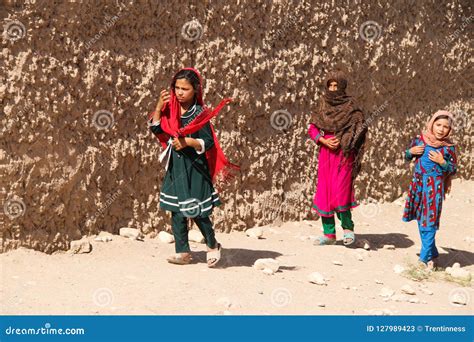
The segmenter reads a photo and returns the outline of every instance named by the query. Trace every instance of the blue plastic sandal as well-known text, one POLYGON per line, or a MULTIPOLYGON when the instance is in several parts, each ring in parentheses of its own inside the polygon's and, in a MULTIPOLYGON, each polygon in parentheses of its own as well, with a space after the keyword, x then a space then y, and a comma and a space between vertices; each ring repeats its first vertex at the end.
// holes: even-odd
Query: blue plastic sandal
POLYGON ((349 233, 344 233, 343 238, 343 244, 346 246, 348 246, 354 243, 355 241, 355 236, 354 232, 347 232, 349 233))
POLYGON ((336 239, 329 238, 325 236, 319 236, 321 237, 317 237, 313 243, 314 245, 318 246, 329 245, 333 245, 336 243, 336 239))

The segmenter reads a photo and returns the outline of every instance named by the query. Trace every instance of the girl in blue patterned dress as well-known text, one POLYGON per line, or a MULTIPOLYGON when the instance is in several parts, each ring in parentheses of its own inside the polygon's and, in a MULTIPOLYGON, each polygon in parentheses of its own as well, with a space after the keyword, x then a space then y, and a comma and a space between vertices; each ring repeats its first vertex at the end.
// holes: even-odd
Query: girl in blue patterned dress
POLYGON ((453 115, 447 111, 438 111, 431 118, 421 136, 417 136, 405 152, 405 159, 409 161, 415 158, 415 166, 414 175, 409 187, 408 195, 404 210, 403 221, 407 222, 417 219, 422 244, 419 259, 421 263, 431 269, 436 266, 435 261, 439 254, 435 242, 435 236, 439 227, 442 205, 445 195, 449 190, 451 177, 456 173, 456 156, 455 147, 449 138, 452 132, 453 115))

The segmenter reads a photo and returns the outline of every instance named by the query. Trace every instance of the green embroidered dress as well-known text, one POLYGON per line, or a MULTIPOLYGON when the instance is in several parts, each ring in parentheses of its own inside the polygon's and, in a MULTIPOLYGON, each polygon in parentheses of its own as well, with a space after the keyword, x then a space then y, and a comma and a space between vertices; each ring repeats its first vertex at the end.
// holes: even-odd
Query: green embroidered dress
MULTIPOLYGON (((221 204, 217 191, 213 188, 206 156, 204 152, 211 148, 214 143, 213 136, 209 122, 201 130, 187 136, 198 140, 204 149, 197 153, 193 147, 187 147, 179 151, 174 150, 170 145, 165 160, 165 164, 168 157, 167 170, 162 186, 160 196, 160 208, 173 212, 180 212, 187 217, 207 217, 211 214, 214 207, 221 204)), ((202 107, 196 104, 181 116, 181 124, 183 128, 202 112, 202 107)), ((150 128, 153 133, 158 134, 163 133, 159 122, 153 123, 150 120, 150 128)))

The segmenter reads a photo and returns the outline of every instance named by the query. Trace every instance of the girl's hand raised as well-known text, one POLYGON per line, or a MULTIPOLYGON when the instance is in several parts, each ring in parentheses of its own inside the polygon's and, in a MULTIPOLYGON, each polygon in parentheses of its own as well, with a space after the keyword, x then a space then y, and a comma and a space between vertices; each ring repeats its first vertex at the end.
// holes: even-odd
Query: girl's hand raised
POLYGON ((181 137, 179 138, 174 138, 172 142, 172 145, 176 151, 182 150, 184 148, 188 146, 186 139, 187 138, 181 137))
POLYGON ((333 151, 338 149, 340 145, 340 142, 338 138, 334 137, 333 137, 326 139, 322 137, 321 136, 320 141, 321 143, 333 151))
POLYGON ((429 159, 434 162, 440 164, 438 165, 443 165, 445 162, 444 158, 442 153, 438 151, 430 151, 429 154, 429 159))
POLYGON ((156 107, 156 112, 161 112, 162 108, 163 108, 164 104, 168 102, 170 98, 170 95, 168 91, 166 90, 162 90, 160 94, 160 97, 156 107))
POLYGON ((425 145, 418 145, 420 146, 415 146, 409 149, 410 153, 413 155, 422 155, 424 153, 425 145))

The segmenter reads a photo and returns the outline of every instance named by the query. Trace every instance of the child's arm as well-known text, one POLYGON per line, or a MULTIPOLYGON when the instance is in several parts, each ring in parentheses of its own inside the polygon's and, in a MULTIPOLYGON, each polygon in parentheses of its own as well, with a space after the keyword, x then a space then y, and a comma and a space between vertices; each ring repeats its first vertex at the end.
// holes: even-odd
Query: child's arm
POLYGON ((456 173, 457 169, 457 160, 454 146, 450 146, 446 148, 445 147, 444 159, 445 163, 440 165, 444 172, 449 173, 447 174, 453 175, 456 173))
POLYGON ((161 119, 157 120, 154 117, 155 112, 152 112, 149 116, 148 126, 149 126, 151 131, 155 134, 159 134, 164 133, 163 129, 161 127, 161 119))
POLYGON ((416 136, 412 141, 410 145, 405 151, 405 152, 404 156, 406 161, 410 161, 416 156, 423 154, 424 150, 424 144, 422 140, 421 140, 419 136, 416 136))
POLYGON ((315 125, 311 123, 309 126, 308 130, 308 134, 312 140, 319 144, 320 139, 322 136, 319 130, 315 125))
POLYGON ((196 133, 199 135, 193 140, 196 140, 199 144, 198 148, 195 148, 197 153, 201 154, 213 147, 214 143, 214 141, 212 131, 209 123, 208 123, 196 133))

